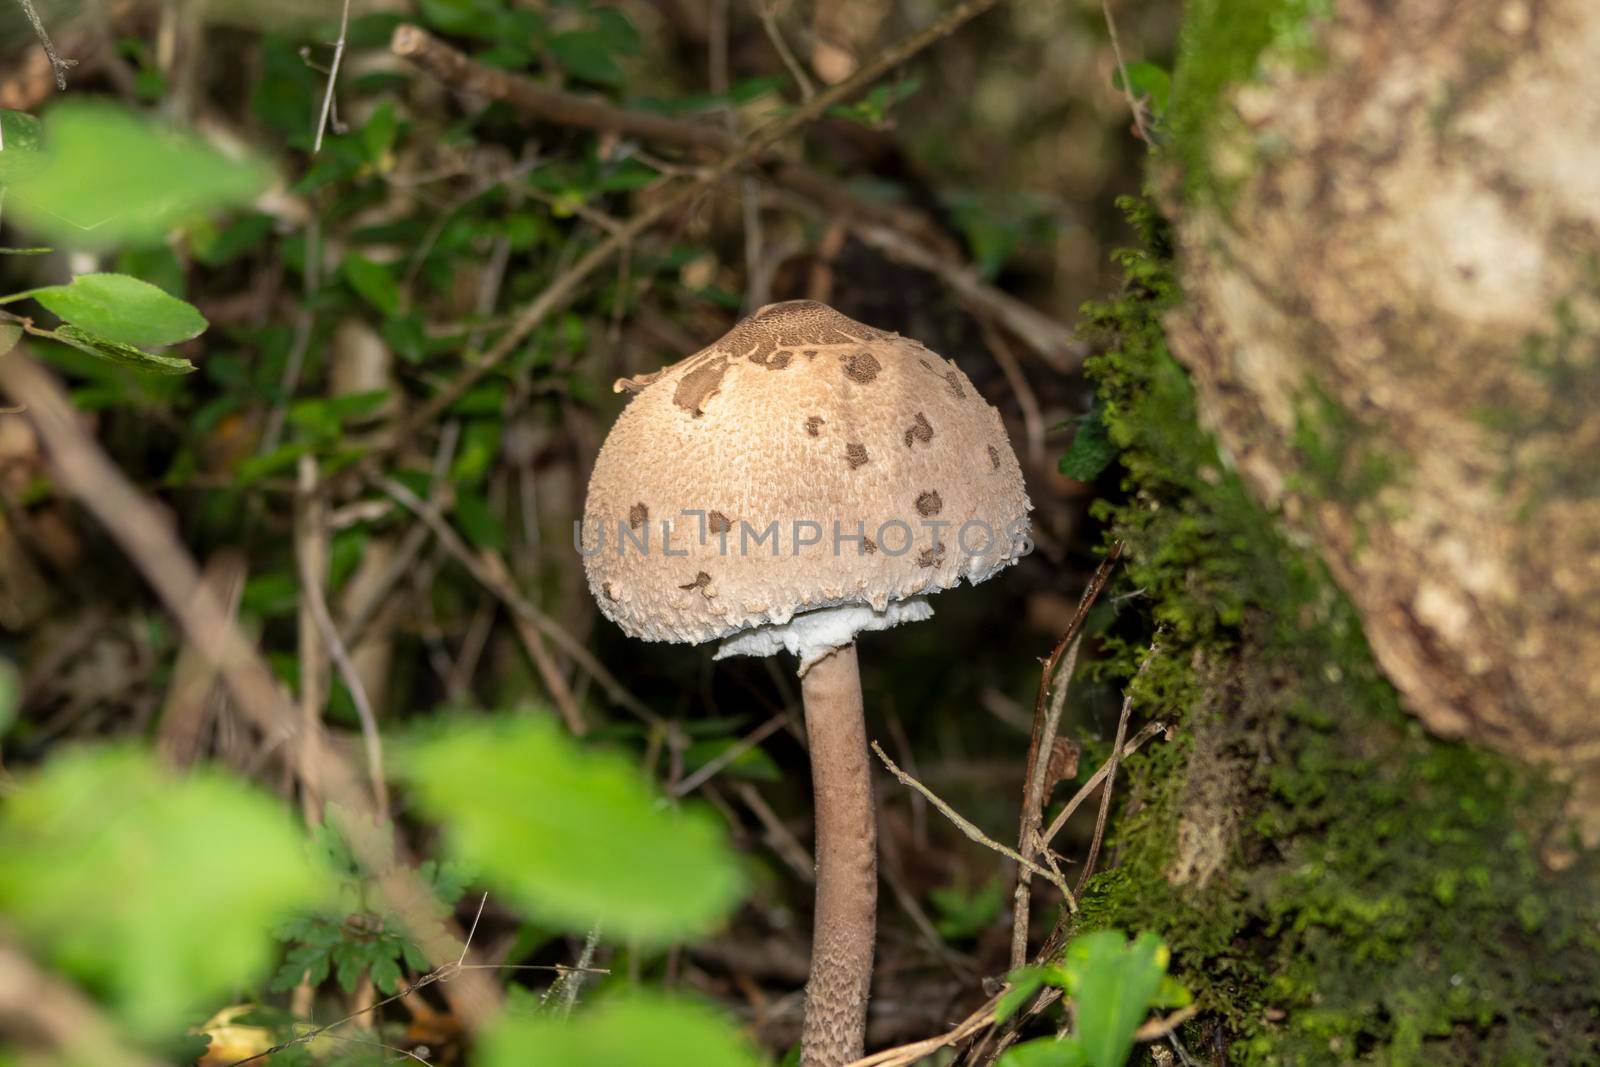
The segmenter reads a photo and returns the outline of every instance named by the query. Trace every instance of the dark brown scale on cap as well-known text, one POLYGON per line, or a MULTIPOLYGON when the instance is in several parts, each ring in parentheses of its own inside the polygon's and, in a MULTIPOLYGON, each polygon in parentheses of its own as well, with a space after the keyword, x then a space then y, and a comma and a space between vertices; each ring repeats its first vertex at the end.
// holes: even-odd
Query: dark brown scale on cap
POLYGON ((880 363, 869 351, 861 350, 843 358, 846 377, 860 383, 869 383, 875 380, 882 368, 880 363))
POLYGON ((634 504, 630 509, 628 518, 630 529, 636 529, 648 522, 649 514, 647 506, 643 502, 634 504))
POLYGON ((919 494, 915 501, 915 507, 919 514, 925 517, 930 517, 938 514, 941 510, 943 505, 941 497, 937 491, 929 490, 919 494))
POLYGON ((943 563, 945 556, 945 545, 940 545, 922 550, 918 557, 918 565, 922 567, 931 568, 943 563))
POLYGON ((999 470, 1001 465, 1001 460, 999 452, 994 445, 989 445, 987 449, 988 456, 993 470, 999 470))
POLYGON ((870 460, 865 446, 860 443, 849 443, 846 448, 846 461, 852 470, 865 464, 870 460))
POLYGON ((686 584, 680 585, 679 588, 686 591, 698 589, 703 590, 711 584, 711 578, 708 573, 701 571, 695 575, 694 580, 686 584))
POLYGON ((927 418, 922 412, 916 412, 914 418, 914 422, 904 433, 904 442, 907 448, 912 447, 917 440, 925 444, 931 442, 934 435, 934 430, 927 418))
POLYGON ((708 515, 708 525, 711 533, 720 535, 729 532, 732 528, 732 522, 725 514, 719 511, 711 511, 708 515))
POLYGON ((808 417, 805 421, 805 428, 808 435, 815 437, 820 436, 820 427, 824 425, 826 420, 819 416, 814 415, 808 417))

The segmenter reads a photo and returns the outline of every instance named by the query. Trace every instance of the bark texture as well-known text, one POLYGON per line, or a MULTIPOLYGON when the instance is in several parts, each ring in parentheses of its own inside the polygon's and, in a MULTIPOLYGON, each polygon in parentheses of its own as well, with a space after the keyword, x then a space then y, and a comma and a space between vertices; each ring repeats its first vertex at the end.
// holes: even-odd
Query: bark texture
POLYGON ((811 969, 807 986, 802 1036, 801 1067, 840 1067, 862 1056, 874 950, 877 882, 875 813, 856 650, 852 643, 814 663, 801 678, 813 778, 815 811, 816 896, 811 969))
POLYGON ((1376 656, 1415 714, 1432 729, 1560 768, 1576 782, 1575 803, 1588 838, 1600 840, 1600 489, 1600 62, 1600 7, 1591 0, 1340 0, 1315 32, 1315 61, 1263 58, 1259 77, 1222 98, 1206 139, 1177 230, 1184 301, 1165 321, 1173 353, 1193 372, 1203 417, 1253 492, 1311 540, 1356 605, 1376 656))

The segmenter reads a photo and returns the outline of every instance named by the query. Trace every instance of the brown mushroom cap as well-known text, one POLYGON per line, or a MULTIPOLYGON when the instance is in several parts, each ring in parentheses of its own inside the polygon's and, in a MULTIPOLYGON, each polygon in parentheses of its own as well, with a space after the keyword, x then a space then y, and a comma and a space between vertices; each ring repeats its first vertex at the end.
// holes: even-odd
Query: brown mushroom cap
POLYGON ((581 537, 589 583, 603 613, 636 638, 694 643, 740 636, 726 651, 767 653, 780 643, 796 649, 794 633, 763 641, 808 612, 817 624, 799 644, 838 647, 865 630, 931 614, 919 597, 957 584, 984 580, 1025 553, 1030 503, 1001 419, 960 370, 913 340, 865 326, 818 302, 796 301, 763 307, 704 350, 647 378, 604 442, 590 480, 581 537))

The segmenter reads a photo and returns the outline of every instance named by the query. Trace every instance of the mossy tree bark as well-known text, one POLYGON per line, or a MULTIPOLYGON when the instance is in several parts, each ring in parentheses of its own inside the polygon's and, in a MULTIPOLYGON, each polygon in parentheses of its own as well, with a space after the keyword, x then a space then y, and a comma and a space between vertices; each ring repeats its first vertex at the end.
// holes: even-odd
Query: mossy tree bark
MULTIPOLYGON (((1178 131, 1184 190, 1168 207, 1176 217, 1176 264, 1184 298, 1164 318, 1169 346, 1193 376, 1201 417, 1251 492, 1312 544, 1356 607, 1376 658, 1411 710, 1431 729, 1559 770, 1573 782, 1572 803, 1590 845, 1600 841, 1600 486, 1600 62, 1600 7, 1591 0, 1337 0, 1286 47, 1266 46, 1251 78, 1220 90, 1206 113, 1178 131)), ((1195 53, 1224 44, 1191 37, 1188 63, 1218 62, 1195 53)), ((1208 4, 1195 2, 1190 19, 1203 24, 1208 4)))

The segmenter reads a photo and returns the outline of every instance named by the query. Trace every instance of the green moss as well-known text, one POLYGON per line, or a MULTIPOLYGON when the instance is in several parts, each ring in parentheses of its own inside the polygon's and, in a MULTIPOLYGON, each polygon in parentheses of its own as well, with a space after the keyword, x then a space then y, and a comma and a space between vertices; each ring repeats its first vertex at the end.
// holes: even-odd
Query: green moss
POLYGON ((1099 505, 1109 538, 1126 542, 1124 581, 1144 591, 1145 629, 1108 636, 1102 674, 1130 678, 1154 627, 1163 628, 1162 651, 1138 685, 1138 706, 1143 714, 1180 724, 1176 741, 1151 745, 1130 761, 1113 836, 1117 865, 1091 881, 1079 925, 1157 930, 1173 945, 1175 968, 1201 999, 1196 1041, 1219 1022, 1231 1041, 1230 1064, 1579 1064, 1600 1062, 1600 863, 1584 853, 1559 875, 1541 865, 1540 850, 1571 845, 1559 817, 1559 796, 1535 774, 1490 754, 1430 737, 1410 718, 1372 660, 1353 610, 1316 559, 1289 546, 1198 427, 1189 382, 1166 348, 1159 316, 1176 301, 1165 229, 1142 202, 1128 203, 1146 247, 1119 255, 1128 281, 1119 297, 1084 309, 1102 353, 1089 362, 1125 473, 1122 497, 1099 505))
POLYGON ((1175 149, 1183 165, 1190 194, 1213 191, 1212 171, 1207 161, 1207 145, 1225 117, 1218 105, 1220 96, 1229 86, 1252 78, 1264 53, 1271 50, 1299 62, 1312 62, 1316 56, 1312 35, 1315 19, 1331 12, 1331 0, 1189 0, 1186 6, 1173 82, 1170 123, 1175 149))

